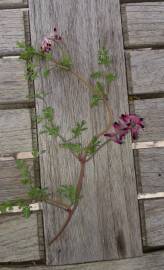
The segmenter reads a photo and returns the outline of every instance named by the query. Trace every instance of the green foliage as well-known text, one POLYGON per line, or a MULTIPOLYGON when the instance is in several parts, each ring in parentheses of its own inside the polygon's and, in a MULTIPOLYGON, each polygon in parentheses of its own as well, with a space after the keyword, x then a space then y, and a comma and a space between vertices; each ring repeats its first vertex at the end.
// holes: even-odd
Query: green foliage
POLYGON ((44 118, 48 120, 48 121, 52 121, 54 117, 54 109, 51 107, 47 107, 43 109, 43 114, 44 118))
POLYGON ((39 133, 42 134, 47 133, 48 135, 56 137, 59 135, 60 127, 58 126, 50 126, 46 125, 42 128, 45 128, 39 133))
POLYGON ((79 137, 82 133, 83 131, 87 130, 86 123, 86 121, 84 120, 80 121, 82 122, 77 122, 75 127, 71 130, 74 136, 74 138, 79 137))
POLYGON ((102 77, 103 76, 103 72, 99 71, 95 71, 97 72, 94 72, 91 74, 91 78, 94 79, 98 79, 102 77))
POLYGON ((29 195, 30 199, 35 200, 43 200, 47 198, 48 196, 48 192, 47 188, 31 187, 30 188, 28 192, 28 197, 29 195))
POLYGON ((57 191, 60 195, 63 198, 69 200, 71 204, 72 204, 76 203, 78 199, 77 197, 76 186, 72 185, 64 185, 60 186, 57 190, 57 191))
POLYGON ((87 147, 84 149, 85 153, 90 155, 95 153, 97 149, 98 145, 99 147, 101 143, 100 139, 99 141, 96 136, 94 136, 91 141, 91 142, 88 147, 87 147))
POLYGON ((33 81, 38 77, 38 73, 35 69, 36 67, 32 62, 28 62, 26 66, 26 72, 25 76, 26 80, 33 81))
POLYGON ((27 205, 23 207, 22 210, 23 217, 25 217, 27 219, 30 217, 31 213, 30 207, 31 206, 27 205))
POLYGON ((46 79, 47 78, 50 72, 51 71, 47 68, 46 67, 43 71, 43 75, 46 79))
POLYGON ((105 96, 104 95, 104 87, 102 83, 98 81, 97 80, 95 88, 96 94, 100 96, 101 97, 105 96))
POLYGON ((105 75, 105 77, 108 83, 110 83, 116 79, 116 75, 112 74, 113 73, 109 73, 105 75))
POLYGON ((18 169, 19 169, 21 176, 21 182, 25 185, 30 185, 32 183, 31 178, 31 177, 28 167, 25 162, 26 161, 20 160, 16 160, 16 164, 18 169))
POLYGON ((59 63, 64 69, 69 70, 71 69, 72 65, 72 61, 69 55, 67 55, 63 56, 63 57, 59 62, 59 63))
POLYGON ((111 63, 110 58, 108 54, 108 53, 107 49, 103 48, 99 50, 98 55, 98 64, 105 65, 109 65, 111 63))
POLYGON ((79 143, 74 144, 76 143, 64 143, 60 145, 62 146, 62 147, 66 149, 68 149, 73 152, 77 154, 80 154, 82 151, 82 145, 79 143))
POLYGON ((93 107, 94 107, 98 105, 99 103, 99 101, 103 100, 101 99, 103 98, 98 95, 94 95, 91 97, 90 106, 93 107))
POLYGON ((6 214, 7 210, 12 210, 13 209, 13 205, 11 201, 6 201, 0 204, 0 212, 4 214, 5 212, 6 214))

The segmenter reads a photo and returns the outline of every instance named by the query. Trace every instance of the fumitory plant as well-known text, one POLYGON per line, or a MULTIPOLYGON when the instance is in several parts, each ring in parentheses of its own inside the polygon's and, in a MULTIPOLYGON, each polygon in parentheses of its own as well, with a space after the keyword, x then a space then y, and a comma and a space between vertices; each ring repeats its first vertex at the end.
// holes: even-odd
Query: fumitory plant
MULTIPOLYGON (((35 80, 39 75, 40 71, 46 78, 52 69, 68 73, 87 87, 92 94, 90 102, 91 108, 103 103, 108 114, 108 120, 105 128, 91 138, 89 142, 85 145, 77 141, 80 137, 87 129, 87 124, 85 120, 77 122, 71 130, 72 138, 66 138, 61 134, 60 127, 55 123, 54 114, 54 109, 47 104, 46 99, 46 95, 51 93, 45 94, 41 92, 35 92, 35 98, 42 99, 44 106, 42 113, 36 116, 37 123, 42 125, 42 129, 41 133, 46 133, 54 138, 58 138, 59 146, 69 151, 80 162, 80 170, 76 185, 65 185, 59 186, 57 190, 60 199, 57 199, 52 196, 47 188, 36 187, 33 183, 30 170, 23 160, 16 160, 17 166, 20 171, 22 183, 27 186, 27 190, 28 199, 21 199, 17 198, 14 200, 4 202, 0 204, 0 211, 4 213, 8 210, 12 210, 13 206, 17 206, 22 210, 23 214, 27 219, 31 214, 30 203, 35 202, 44 202, 55 206, 62 209, 68 213, 67 218, 63 225, 54 237, 49 244, 51 244, 59 238, 69 223, 78 206, 81 196, 81 192, 84 179, 86 165, 103 146, 112 141, 118 144, 123 144, 126 135, 130 132, 132 136, 133 140, 137 140, 140 129, 144 128, 143 119, 134 114, 123 114, 119 117, 118 121, 113 123, 113 115, 108 100, 108 94, 106 86, 111 84, 113 80, 116 80, 116 75, 108 71, 111 64, 111 60, 106 48, 101 48, 98 52, 98 58, 99 70, 94 70, 90 75, 90 81, 87 80, 75 70, 71 56, 69 53, 62 36, 58 33, 55 27, 54 31, 43 39, 40 49, 38 50, 31 46, 26 45, 22 43, 18 43, 18 46, 23 49, 20 55, 20 59, 25 60, 27 64, 26 67, 26 78, 31 81, 35 80), (40 61, 43 61, 42 70, 38 69, 40 61), (54 50, 59 53, 54 54, 54 50), (106 138, 105 142, 102 138, 106 138), (52 66, 49 68, 46 66, 52 66)), ((33 153, 34 158, 37 158, 39 154, 35 149, 33 153)))

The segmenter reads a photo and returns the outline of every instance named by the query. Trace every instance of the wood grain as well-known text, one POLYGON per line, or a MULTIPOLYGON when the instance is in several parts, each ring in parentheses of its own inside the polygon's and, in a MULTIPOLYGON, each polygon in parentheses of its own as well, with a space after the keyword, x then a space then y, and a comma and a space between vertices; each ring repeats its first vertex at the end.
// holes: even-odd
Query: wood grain
POLYGON ((31 121, 31 117, 30 110, 28 109, 18 109, 14 110, 0 110, 0 153, 1 155, 19 152, 31 152, 32 150, 32 140, 31 121))
POLYGON ((150 193, 163 192, 164 190, 164 183, 163 179, 164 173, 164 165, 163 167, 164 161, 164 148, 153 148, 149 149, 144 149, 136 150, 135 153, 136 167, 136 174, 138 179, 139 185, 139 192, 142 193, 150 193))
POLYGON ((126 52, 127 73, 128 81, 128 89, 130 94, 134 94, 163 93, 164 91, 164 50, 155 50, 145 49, 147 50, 130 51, 130 50, 126 52))
POLYGON ((27 80, 25 80, 25 64, 26 63, 21 60, 12 58, 7 58, 3 59, 0 59, 0 104, 4 103, 25 102, 29 100, 27 96, 28 96, 29 93, 27 80))
MULTIPOLYGON (((2 202, 6 200, 11 200, 19 197, 20 198, 25 198, 27 195, 27 187, 24 186, 26 185, 21 184, 21 180, 20 172, 18 169, 14 160, 9 160, 11 161, 0 161, 0 202, 2 202)), ((34 177, 33 165, 33 161, 31 160, 25 160, 26 163, 30 171, 32 176, 34 177)))
POLYGON ((158 200, 149 200, 144 202, 145 222, 146 229, 145 242, 145 246, 149 247, 164 246, 164 203, 164 199, 160 199, 158 200))
POLYGON ((0 10, 0 21, 2 22, 0 25, 0 38, 1 42, 0 51, 0 55, 12 55, 20 53, 21 49, 17 48, 16 43, 19 42, 25 41, 24 19, 23 10, 19 9, 18 9, 12 9, 8 10, 0 10))
POLYGON ((145 127, 143 131, 140 132, 140 135, 137 141, 141 142, 145 141, 162 141, 164 138, 164 98, 157 98, 155 99, 151 99, 135 100, 132 106, 131 107, 131 111, 144 118, 145 127))
MULTIPOLYGON (((164 251, 162 250, 163 251, 154 252, 150 252, 141 257, 139 257, 128 259, 112 261, 100 262, 74 265, 60 266, 62 267, 56 266, 48 266, 42 265, 36 266, 26 267, 27 270, 145 270, 148 268, 151 270, 159 270, 163 269, 164 265, 164 251)), ((17 270, 18 268, 12 267, 13 268, 7 267, 2 267, 1 270, 17 270)), ((23 270, 24 266, 18 269, 23 270)))
POLYGON ((9 262, 19 262, 35 260, 39 260, 41 259, 41 255, 39 245, 40 245, 39 241, 38 232, 38 221, 37 214, 32 214, 30 218, 26 219, 20 215, 13 215, 3 216, 5 215, 0 216, 0 263, 9 262))
MULTIPOLYGON (((66 215, 51 207, 44 207, 44 221, 47 250, 47 264, 70 264, 79 262, 95 261, 126 257, 133 257, 141 254, 141 242, 135 181, 132 153, 130 148, 131 142, 127 138, 127 143, 122 146, 111 144, 103 149, 87 166, 85 173, 85 181, 83 191, 83 197, 77 210, 69 225, 61 237, 49 248, 48 243, 59 229, 66 215)), ((112 59, 112 68, 119 78, 111 87, 109 92, 110 102, 114 111, 114 117, 117 118, 120 113, 128 110, 126 82, 124 59, 119 1, 115 0, 67 0, 55 1, 31 0, 29 4, 32 36, 32 45, 39 47, 43 36, 56 24, 63 35, 72 56, 76 69, 89 79, 89 74, 98 68, 96 57, 99 47, 104 46, 108 48, 112 59)), ((56 121, 61 127, 61 131, 64 136, 70 137, 70 129, 76 121, 86 119, 88 128, 82 139, 85 143, 97 132, 104 127, 106 116, 103 107, 91 110, 89 104, 90 96, 87 89, 71 75, 53 71, 48 79, 42 78, 36 81, 35 85, 36 89, 53 92, 46 99, 49 105, 54 106, 56 121)), ((61 184, 76 183, 78 175, 79 164, 69 152, 57 147, 55 141, 43 133, 39 138, 39 146, 41 150, 46 148, 47 152, 40 160, 42 186, 48 186, 49 190, 54 191, 61 184)), ((37 113, 41 112, 43 106, 42 102, 37 102, 37 113)))
POLYGON ((28 3, 28 0, 0 0, 0 8, 14 8, 27 7, 28 3))
POLYGON ((127 48, 149 46, 160 46, 164 44, 164 3, 162 2, 149 2, 145 3, 135 3, 123 4, 121 9, 122 13, 122 18, 123 28, 125 47, 127 48))

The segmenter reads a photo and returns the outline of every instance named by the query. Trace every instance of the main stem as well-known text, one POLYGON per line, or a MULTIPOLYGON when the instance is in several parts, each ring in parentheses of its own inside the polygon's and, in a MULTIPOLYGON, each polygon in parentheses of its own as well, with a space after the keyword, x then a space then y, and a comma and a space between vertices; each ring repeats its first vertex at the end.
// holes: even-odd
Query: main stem
POLYGON ((68 216, 66 220, 60 230, 55 236, 49 243, 50 246, 54 241, 58 239, 68 225, 78 205, 78 202, 82 188, 82 187, 84 176, 85 166, 86 160, 85 157, 83 161, 80 161, 80 173, 78 181, 76 188, 76 197, 77 199, 73 206, 74 207, 69 210, 71 211, 68 211, 68 216))

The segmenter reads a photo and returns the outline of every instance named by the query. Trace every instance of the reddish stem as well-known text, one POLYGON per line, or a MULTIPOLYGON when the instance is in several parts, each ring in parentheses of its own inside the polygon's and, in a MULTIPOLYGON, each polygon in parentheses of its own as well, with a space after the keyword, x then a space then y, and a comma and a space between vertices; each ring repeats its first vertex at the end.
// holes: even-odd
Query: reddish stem
POLYGON ((63 225, 59 231, 55 236, 49 243, 50 246, 55 240, 56 240, 60 237, 63 232, 68 225, 78 205, 80 193, 81 193, 84 176, 85 166, 86 161, 86 157, 85 156, 81 162, 80 160, 80 173, 78 181, 76 188, 76 196, 77 200, 74 204, 73 208, 72 209, 68 209, 68 216, 66 220, 63 225))

